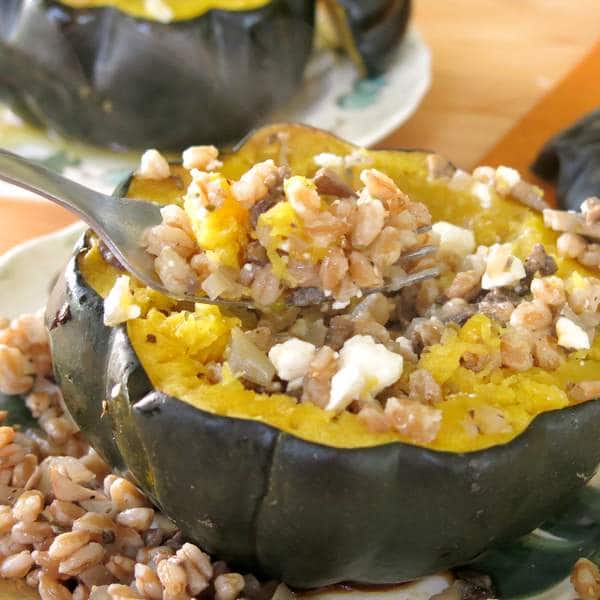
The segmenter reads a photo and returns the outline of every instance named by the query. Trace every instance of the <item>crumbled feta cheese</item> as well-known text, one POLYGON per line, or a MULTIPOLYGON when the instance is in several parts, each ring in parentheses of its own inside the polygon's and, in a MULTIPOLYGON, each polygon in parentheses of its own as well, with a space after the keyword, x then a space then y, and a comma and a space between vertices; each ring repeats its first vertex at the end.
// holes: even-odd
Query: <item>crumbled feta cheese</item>
POLYGON ((496 169, 495 178, 495 189, 499 194, 504 196, 510 194, 513 188, 518 184, 521 179, 519 172, 515 169, 504 166, 500 166, 496 169))
POLYGON ((208 173, 193 168, 190 172, 192 179, 187 189, 184 198, 184 209, 193 224, 198 223, 205 217, 208 212, 207 208, 209 203, 208 196, 206 188, 208 173))
POLYGON ((168 4, 163 0, 145 0, 144 5, 145 9, 150 16, 156 20, 163 23, 168 23, 172 21, 174 17, 174 13, 168 4))
POLYGON ((556 320, 556 332, 559 345, 565 348, 574 350, 589 349, 591 345, 589 337, 585 330, 567 317, 561 316, 556 320))
POLYGON ((459 191, 465 191, 469 190, 473 182, 473 179, 471 175, 465 171, 458 168, 454 173, 449 182, 448 185, 449 188, 459 191))
POLYGON ((357 166, 365 167, 372 164, 373 162, 372 158, 368 154, 368 150, 364 148, 359 148, 344 157, 344 167, 351 168, 357 166))
POLYGON ((316 347, 310 343, 296 338, 292 338, 280 344, 274 345, 270 350, 268 355, 275 368, 279 378, 286 381, 292 381, 303 377, 307 372, 310 364, 316 352, 316 347))
POLYGON ((512 244, 495 244, 489 248, 486 259, 486 270, 483 276, 481 285, 483 289, 490 290, 499 287, 513 285, 526 276, 526 273, 522 261, 511 254, 512 248, 512 244))
POLYGON ((140 166, 137 172, 139 177, 150 179, 167 179, 170 175, 170 168, 166 159, 155 149, 150 149, 145 151, 141 158, 140 166))
POLYGON ((344 157, 331 153, 319 153, 313 157, 314 162, 320 167, 324 168, 341 169, 344 167, 344 157))
POLYGON ((472 231, 444 221, 438 221, 431 226, 433 230, 439 237, 440 242, 439 249, 441 253, 457 255, 463 257, 474 252, 476 247, 475 237, 472 231))
POLYGON ((494 182, 496 172, 494 168, 490 166, 479 166, 474 169, 472 174, 473 178, 482 183, 487 184, 493 184, 494 182))
POLYGON ((373 162, 365 149, 360 148, 347 155, 343 156, 332 153, 320 153, 314 156, 313 159, 317 166, 324 168, 329 168, 336 171, 340 171, 346 168, 351 168, 357 166, 361 166, 365 167, 373 162))
POLYGON ((339 360, 340 370, 332 377, 330 398, 325 410, 342 411, 355 399, 374 396, 400 378, 403 368, 403 356, 390 351, 382 344, 377 344, 371 336, 357 335, 347 340, 339 353, 339 360))
POLYGON ((128 320, 138 318, 141 313, 141 308, 134 301, 134 296, 130 289, 130 278, 126 275, 121 275, 116 280, 110 292, 104 301, 104 324, 113 327, 128 320))
POLYGON ((491 208, 492 202, 492 198, 490 188, 490 186, 486 184, 479 181, 473 183, 470 191, 474 196, 478 198, 480 202, 480 206, 485 209, 491 208))

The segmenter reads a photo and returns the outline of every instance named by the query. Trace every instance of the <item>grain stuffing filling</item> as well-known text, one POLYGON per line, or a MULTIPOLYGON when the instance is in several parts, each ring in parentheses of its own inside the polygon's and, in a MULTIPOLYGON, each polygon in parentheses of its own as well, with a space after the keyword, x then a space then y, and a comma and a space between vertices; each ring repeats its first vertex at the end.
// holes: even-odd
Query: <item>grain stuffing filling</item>
MULTIPOLYGON (((387 174, 371 166, 369 154, 357 151, 345 156, 323 153, 314 157, 316 175, 309 178, 292 174, 288 166, 269 160, 255 164, 234 181, 222 175, 218 151, 210 145, 187 149, 182 158, 190 183, 182 193, 182 204, 168 204, 162 209, 163 223, 147 233, 146 245, 166 286, 177 294, 202 289, 210 298, 252 298, 262 309, 223 311, 214 306, 181 304, 143 288, 115 269, 109 286, 97 283, 103 249, 95 242, 82 264, 87 279, 105 295, 105 323, 112 326, 126 322, 130 339, 153 383, 165 392, 219 414, 263 420, 306 439, 341 447, 368 446, 396 440, 451 451, 470 451, 508 441, 524 430, 536 414, 600 397, 600 343, 595 335, 600 321, 600 283, 597 259, 598 198, 588 199, 579 215, 548 209, 540 190, 522 181, 516 170, 481 166, 472 173, 457 170, 437 155, 428 156, 429 182, 476 198, 483 214, 495 202, 526 205, 524 234, 480 244, 481 231, 430 217, 429 207, 408 197, 387 174), (442 275, 392 293, 369 292, 411 272, 436 265, 442 275), (434 245, 436 253, 404 261, 401 256, 434 245), (358 170, 358 188, 351 186, 350 169, 358 170)), ((169 164, 159 153, 145 153, 137 178, 163 180, 172 176, 169 164)))
MULTIPOLYGON (((347 305, 352 299, 361 297, 364 289, 391 285, 430 262, 421 258, 423 251, 432 242, 430 213, 423 204, 411 202, 388 176, 375 169, 364 169, 359 176, 364 187, 357 192, 345 181, 335 160, 323 155, 317 159, 331 165, 318 170, 312 178, 291 175, 290 170, 269 160, 256 164, 237 181, 230 181, 216 170, 221 164, 215 147, 192 147, 183 153, 183 166, 190 170, 192 179, 184 198, 183 207, 172 204, 162 208, 163 223, 148 230, 144 243, 147 251, 156 257, 154 262, 157 274, 167 289, 176 295, 193 294, 207 295, 211 299, 250 299, 265 308, 283 299, 289 304, 301 306, 320 304, 330 298, 338 306, 347 305)), ((144 154, 139 172, 142 177, 167 178, 170 165, 154 149, 144 154)))

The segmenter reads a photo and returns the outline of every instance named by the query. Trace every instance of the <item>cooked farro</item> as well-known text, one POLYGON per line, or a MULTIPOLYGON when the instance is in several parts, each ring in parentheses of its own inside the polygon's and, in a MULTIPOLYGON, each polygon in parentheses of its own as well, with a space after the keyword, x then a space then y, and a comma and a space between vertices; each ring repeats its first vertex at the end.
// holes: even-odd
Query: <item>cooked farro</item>
MULTIPOLYGON (((111 473, 109 468, 83 439, 69 417, 64 413, 60 391, 45 374, 30 369, 27 384, 19 388, 41 428, 22 432, 10 426, 0 425, 0 473, 6 474, 5 493, 0 494, 0 578, 23 579, 30 587, 35 587, 43 600, 130 599, 161 600, 168 598, 214 597, 223 600, 236 600, 244 590, 246 598, 258 598, 264 591, 259 583, 246 591, 242 574, 233 573, 221 562, 220 572, 214 572, 210 557, 193 544, 178 540, 176 527, 153 508, 141 492, 129 481, 111 473), (58 435, 47 425, 58 421, 69 426, 58 435), (140 534, 151 543, 147 546, 140 534), (167 541, 171 547, 160 545, 167 541)), ((13 327, 9 349, 20 352, 21 360, 30 363, 29 348, 39 353, 47 343, 40 315, 30 315, 1 325, 13 327)), ((11 382, 20 371, 19 365, 10 358, 15 353, 7 351, 0 360, 0 372, 6 372, 11 382)))
MULTIPOLYGON (((364 169, 360 176, 365 188, 356 193, 341 173, 329 168, 319 170, 313 179, 290 175, 288 167, 278 167, 272 159, 254 165, 237 181, 230 182, 218 173, 209 171, 219 165, 215 147, 192 147, 184 152, 183 163, 193 176, 182 207, 170 205, 162 210, 163 223, 149 230, 143 241, 148 252, 154 256, 157 274, 167 288, 176 295, 205 292, 213 299, 250 297, 259 305, 270 306, 283 296, 295 300, 294 290, 317 286, 332 300, 347 302, 359 293, 362 287, 381 285, 395 273, 390 268, 399 260, 401 253, 433 242, 436 237, 416 232, 419 227, 430 225, 430 215, 424 206, 412 202, 387 175, 375 169, 364 169), (258 264, 253 258, 257 245, 263 254, 258 264)), ((149 159, 156 156, 146 153, 140 172, 145 173, 149 159)))

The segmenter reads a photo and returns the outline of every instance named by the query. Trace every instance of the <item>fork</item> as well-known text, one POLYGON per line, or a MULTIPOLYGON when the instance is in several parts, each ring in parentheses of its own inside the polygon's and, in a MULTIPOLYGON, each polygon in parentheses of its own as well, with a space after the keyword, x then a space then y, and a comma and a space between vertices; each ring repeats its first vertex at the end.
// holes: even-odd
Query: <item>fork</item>
MULTIPOLYGON (((143 234, 150 228, 163 222, 160 211, 161 206, 157 203, 107 195, 93 190, 60 175, 39 164, 4 150, 0 149, 0 179, 37 194, 73 212, 94 230, 125 269, 145 285, 179 300, 210 304, 233 308, 257 308, 250 300, 213 299, 193 294, 175 294, 167 289, 157 276, 154 266, 154 257, 148 253, 142 245, 143 234)), ((363 295, 379 292, 390 295, 402 288, 439 275, 439 268, 433 267, 407 275, 392 286, 362 289, 363 295)), ((434 246, 424 246, 400 256, 399 263, 406 263, 434 253, 438 249, 434 246)), ((431 228, 425 227, 417 231, 423 234, 431 228)), ((301 305, 321 304, 316 302, 301 305)))

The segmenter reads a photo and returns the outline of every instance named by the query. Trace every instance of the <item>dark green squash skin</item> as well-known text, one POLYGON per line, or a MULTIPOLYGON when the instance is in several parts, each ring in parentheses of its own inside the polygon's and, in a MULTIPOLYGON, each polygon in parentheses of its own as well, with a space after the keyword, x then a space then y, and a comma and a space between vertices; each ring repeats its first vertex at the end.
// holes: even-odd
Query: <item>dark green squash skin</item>
POLYGON ((344 581, 382 583, 404 581, 469 561, 492 543, 526 533, 554 514, 595 472, 600 459, 600 399, 538 416, 523 434, 507 444, 467 454, 434 451, 396 442, 372 448, 340 449, 307 442, 262 423, 210 414, 152 389, 122 327, 110 328, 102 324, 103 300, 84 282, 76 258, 87 247, 84 237, 52 294, 47 310, 55 369, 68 409, 100 454, 120 471, 131 476, 154 501, 194 542, 237 568, 281 579, 293 586, 308 588, 344 581), (56 324, 56 316, 66 303, 70 309, 71 320, 56 324))
POLYGON ((311 52, 314 26, 314 0, 275 0, 260 9, 237 12, 211 10, 195 19, 168 24, 134 18, 113 8, 72 9, 52 0, 2 0, 0 11, 0 93, 26 120, 52 128, 61 134, 104 146, 143 148, 180 149, 193 143, 224 143, 241 137, 258 121, 287 100, 301 82, 305 65, 311 52))
POLYGON ((336 0, 344 9, 352 32, 355 45, 364 62, 367 73, 371 76, 380 74, 405 33, 410 17, 412 0, 336 0))

